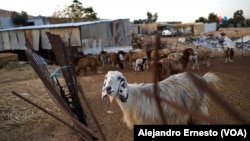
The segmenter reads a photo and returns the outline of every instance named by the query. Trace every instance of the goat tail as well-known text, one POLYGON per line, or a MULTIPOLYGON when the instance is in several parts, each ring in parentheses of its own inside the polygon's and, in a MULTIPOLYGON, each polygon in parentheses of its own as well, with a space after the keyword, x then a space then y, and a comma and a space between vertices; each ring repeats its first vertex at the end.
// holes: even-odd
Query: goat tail
POLYGON ((219 77, 215 74, 210 72, 207 72, 204 76, 203 74, 203 79, 208 83, 212 83, 220 81, 219 77))

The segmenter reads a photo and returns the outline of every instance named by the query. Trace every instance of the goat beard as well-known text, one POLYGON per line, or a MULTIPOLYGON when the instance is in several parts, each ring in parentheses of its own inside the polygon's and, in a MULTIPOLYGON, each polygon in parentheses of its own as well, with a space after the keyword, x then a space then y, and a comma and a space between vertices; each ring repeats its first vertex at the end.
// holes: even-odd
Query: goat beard
POLYGON ((110 96, 109 97, 110 103, 112 104, 115 98, 116 97, 110 96))

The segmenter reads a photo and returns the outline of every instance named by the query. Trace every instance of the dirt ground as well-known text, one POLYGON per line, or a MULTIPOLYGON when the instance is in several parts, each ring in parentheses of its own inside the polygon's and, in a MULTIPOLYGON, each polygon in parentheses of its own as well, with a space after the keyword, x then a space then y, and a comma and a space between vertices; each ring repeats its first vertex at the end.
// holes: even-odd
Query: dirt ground
MULTIPOLYGON (((17 92, 66 121, 69 122, 66 116, 58 109, 56 105, 49 95, 41 81, 29 64, 24 64, 14 69, 10 70, 0 69, 0 141, 18 141, 22 140, 29 141, 58 141, 79 140, 77 134, 72 130, 58 121, 12 94, 12 91, 17 92)), ((211 60, 211 66, 208 68, 204 66, 200 63, 200 70, 192 71, 200 75, 204 75, 207 72, 215 72, 221 79, 221 84, 218 91, 228 104, 229 104, 242 116, 250 123, 250 56, 242 54, 244 56, 237 55, 232 63, 225 63, 223 57, 213 57, 211 60)), ((128 129, 122 120, 122 114, 120 109, 116 102, 110 104, 108 99, 101 100, 101 91, 105 74, 108 70, 120 70, 115 68, 113 69, 111 65, 109 64, 104 66, 104 74, 96 74, 90 73, 86 76, 81 75, 79 79, 84 89, 87 99, 96 118, 101 126, 107 140, 110 141, 133 141, 133 130, 128 129), (114 112, 113 114, 107 114, 108 109, 114 112)), ((221 106, 212 99, 209 99, 209 112, 214 124, 240 124, 240 122, 236 120, 221 106)), ((124 69, 120 71, 126 76, 128 83, 142 83, 153 82, 153 69, 151 66, 145 71, 135 73, 132 69, 132 64, 125 64, 124 69)), ((84 108, 87 114, 87 122, 89 126, 93 131, 98 132, 96 125, 85 106, 84 108)), ((54 70, 57 66, 48 66, 49 70, 54 70)))

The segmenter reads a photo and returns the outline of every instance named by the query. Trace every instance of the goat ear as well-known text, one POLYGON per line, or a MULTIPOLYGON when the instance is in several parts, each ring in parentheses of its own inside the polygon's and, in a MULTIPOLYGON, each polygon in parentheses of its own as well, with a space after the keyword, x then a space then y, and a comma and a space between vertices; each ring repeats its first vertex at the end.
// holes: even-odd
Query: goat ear
POLYGON ((123 102, 127 102, 128 96, 128 94, 123 92, 120 92, 119 90, 119 99, 123 102))
POLYGON ((128 88, 127 83, 125 78, 121 78, 120 86, 119 89, 118 93, 119 95, 119 99, 123 102, 127 102, 128 96, 129 95, 128 92, 128 88))

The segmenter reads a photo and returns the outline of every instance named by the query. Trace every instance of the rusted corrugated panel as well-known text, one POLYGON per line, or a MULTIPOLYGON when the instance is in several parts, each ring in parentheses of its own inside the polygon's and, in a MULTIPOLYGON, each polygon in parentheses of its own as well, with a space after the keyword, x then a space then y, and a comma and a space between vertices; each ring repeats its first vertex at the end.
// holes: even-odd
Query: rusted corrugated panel
POLYGON ((0 51, 3 51, 4 50, 4 46, 3 41, 2 32, 0 32, 0 51))
POLYGON ((114 46, 113 39, 113 32, 112 34, 113 31, 112 26, 112 22, 108 23, 106 23, 106 31, 107 37, 106 35, 106 40, 103 40, 103 47, 107 47, 114 46))
POLYGON ((18 40, 17 39, 16 31, 9 31, 10 43, 12 51, 13 50, 18 50, 19 48, 18 40))
POLYGON ((102 23, 96 24, 97 36, 95 37, 98 37, 94 40, 102 40, 102 42, 101 46, 107 46, 109 45, 111 40, 110 40, 112 37, 110 29, 110 22, 105 22, 107 23, 102 23))
MULTIPOLYGON (((103 22, 105 23, 100 23, 96 24, 88 25, 81 26, 81 36, 82 40, 89 39, 97 40, 101 39, 102 47, 108 46, 112 46, 113 45, 112 40, 113 42, 112 32, 112 28, 111 22, 103 22)), ((92 42, 91 45, 89 46, 92 46, 92 42)))
POLYGON ((113 37, 115 46, 129 46, 131 43, 131 36, 130 29, 129 20, 118 20, 113 22, 113 37))
POLYGON ((19 30, 18 32, 17 30, 17 37, 19 45, 19 49, 21 50, 25 50, 26 49, 25 42, 26 44, 24 32, 23 30, 19 30))
POLYGON ((122 46, 131 46, 131 35, 130 24, 129 20, 120 20, 121 25, 120 30, 120 41, 119 45, 122 46))
POLYGON ((9 40, 9 35, 8 31, 4 31, 6 32, 2 32, 3 41, 4 49, 5 50, 11 50, 10 39, 9 40))
POLYGON ((50 42, 49 44, 49 40, 46 34, 46 32, 50 32, 50 29, 41 29, 40 32, 41 32, 40 37, 41 35, 41 44, 43 49, 46 49, 51 50, 52 48, 50 42))
POLYGON ((115 46, 119 46, 120 36, 120 28, 121 24, 120 26, 120 21, 114 21, 113 24, 113 37, 115 46))
POLYGON ((84 49, 85 52, 94 54, 100 50, 101 50, 106 47, 128 46, 131 44, 131 40, 130 27, 129 20, 115 20, 117 21, 112 21, 87 25, 82 25, 81 28, 81 35, 82 45, 84 49), (96 45, 95 47, 95 43, 96 41, 96 45))

